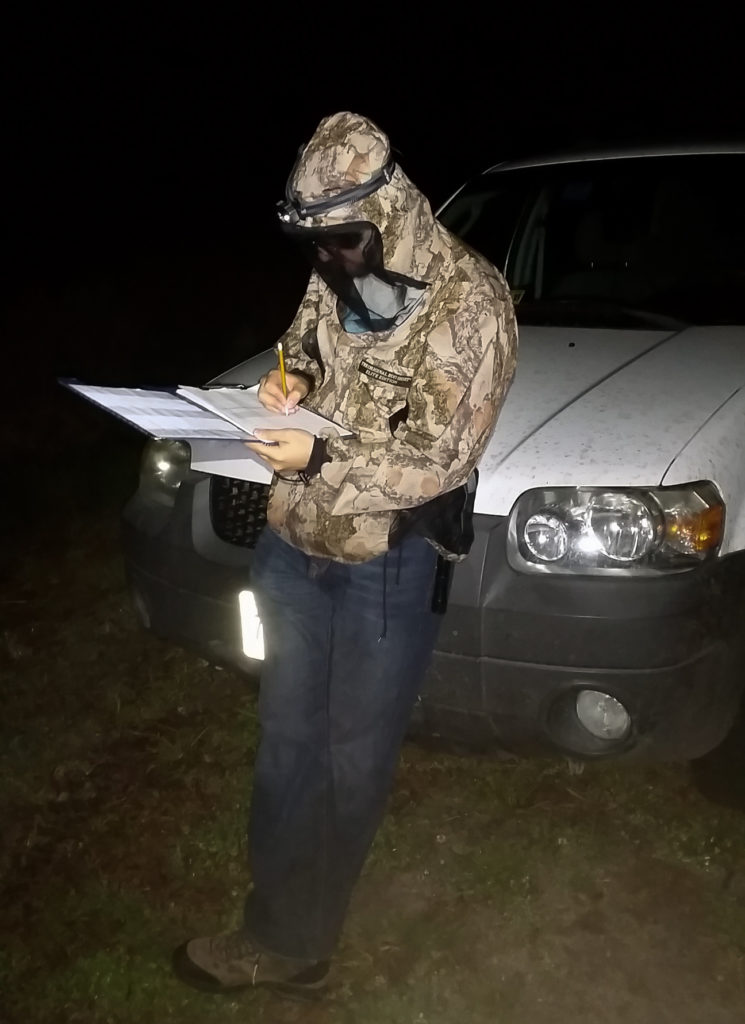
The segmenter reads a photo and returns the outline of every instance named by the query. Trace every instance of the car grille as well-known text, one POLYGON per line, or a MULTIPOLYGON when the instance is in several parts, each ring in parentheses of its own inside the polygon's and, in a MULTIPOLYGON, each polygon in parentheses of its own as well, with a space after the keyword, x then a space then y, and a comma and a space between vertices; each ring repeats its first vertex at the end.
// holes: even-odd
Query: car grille
POLYGON ((210 486, 210 513, 213 530, 220 539, 228 543, 244 547, 253 548, 266 522, 267 502, 270 486, 250 481, 241 480, 213 475, 210 486))

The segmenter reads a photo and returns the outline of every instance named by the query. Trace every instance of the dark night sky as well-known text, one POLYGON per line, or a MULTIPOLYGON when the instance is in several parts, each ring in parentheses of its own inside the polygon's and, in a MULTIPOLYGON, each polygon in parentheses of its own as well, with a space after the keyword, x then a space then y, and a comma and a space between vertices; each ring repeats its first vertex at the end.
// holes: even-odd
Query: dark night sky
POLYGON ((45 372, 107 377, 189 367, 195 373, 215 371, 285 326, 305 273, 276 234, 273 211, 298 146, 326 113, 348 108, 371 116, 389 133, 411 178, 437 203, 477 168, 511 155, 608 142, 735 136, 742 126, 743 100, 737 26, 710 17, 705 24, 612 18, 605 6, 591 23, 563 10, 549 22, 535 15, 448 17, 439 35, 421 36, 432 15, 408 23, 371 10, 366 29, 339 22, 333 39, 327 26, 335 22, 329 8, 307 28, 291 15, 270 27, 221 21, 205 15, 141 21, 125 14, 39 16, 8 33, 8 138, 12 184, 6 195, 11 244, 9 271, 5 279, 8 339, 19 360, 40 359, 45 372), (199 357, 207 349, 218 364, 199 357))

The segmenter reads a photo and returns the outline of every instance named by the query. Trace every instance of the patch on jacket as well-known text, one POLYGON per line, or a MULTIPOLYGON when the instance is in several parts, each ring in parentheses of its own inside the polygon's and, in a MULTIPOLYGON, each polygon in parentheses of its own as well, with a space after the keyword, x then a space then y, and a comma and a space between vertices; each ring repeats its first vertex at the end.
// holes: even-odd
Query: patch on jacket
POLYGON ((387 384, 405 387, 410 387, 414 377, 395 374, 388 370, 363 359, 359 365, 359 371, 371 379, 380 381, 387 384))

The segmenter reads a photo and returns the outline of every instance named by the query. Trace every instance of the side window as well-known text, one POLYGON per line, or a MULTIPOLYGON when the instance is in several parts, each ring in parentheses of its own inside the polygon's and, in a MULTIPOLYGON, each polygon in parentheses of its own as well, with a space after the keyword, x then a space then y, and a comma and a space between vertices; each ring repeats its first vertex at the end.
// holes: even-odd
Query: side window
POLYGON ((446 227, 504 272, 515 231, 526 201, 529 185, 525 178, 506 173, 480 179, 457 195, 441 213, 439 218, 446 227), (496 181, 497 177, 504 180, 496 181))

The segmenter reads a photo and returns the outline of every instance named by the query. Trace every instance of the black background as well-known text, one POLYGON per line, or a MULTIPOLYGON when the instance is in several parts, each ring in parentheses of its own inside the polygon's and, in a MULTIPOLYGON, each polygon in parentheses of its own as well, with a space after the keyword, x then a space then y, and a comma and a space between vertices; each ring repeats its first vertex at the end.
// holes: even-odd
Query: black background
POLYGON ((105 383, 198 382, 271 343, 292 317, 307 271, 277 232, 273 213, 297 149, 324 115, 346 108, 368 115, 388 132, 409 176, 438 204, 472 172, 506 157, 609 144, 730 139, 742 134, 743 94, 738 25, 711 8, 698 16, 597 8, 591 16, 576 4, 548 15, 535 8, 509 13, 452 7, 434 23, 433 8, 416 9, 406 18, 391 8, 291 10, 272 20, 263 7, 238 20, 207 12, 139 16, 129 7, 97 14, 69 9, 51 16, 37 11, 11 25, 6 37, 8 183, 5 189, 10 254, 4 279, 6 348, 12 373, 51 384, 59 374, 105 383))

